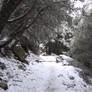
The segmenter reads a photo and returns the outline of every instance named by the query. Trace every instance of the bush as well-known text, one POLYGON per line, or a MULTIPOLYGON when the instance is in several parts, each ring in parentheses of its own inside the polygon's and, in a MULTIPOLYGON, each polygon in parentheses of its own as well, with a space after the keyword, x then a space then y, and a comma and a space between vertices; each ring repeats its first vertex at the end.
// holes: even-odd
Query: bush
POLYGON ((49 54, 54 53, 58 55, 63 53, 65 50, 66 52, 70 49, 60 41, 57 39, 51 39, 47 42, 46 47, 46 53, 49 54))

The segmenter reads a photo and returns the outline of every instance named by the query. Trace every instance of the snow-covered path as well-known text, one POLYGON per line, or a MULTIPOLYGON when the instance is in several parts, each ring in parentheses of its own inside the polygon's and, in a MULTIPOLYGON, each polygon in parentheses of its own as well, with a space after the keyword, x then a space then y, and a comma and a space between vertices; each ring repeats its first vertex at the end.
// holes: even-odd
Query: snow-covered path
POLYGON ((73 67, 74 66, 67 66, 69 65, 64 66, 62 65, 62 61, 61 63, 49 62, 44 62, 40 63, 34 63, 33 65, 31 62, 29 66, 28 64, 26 71, 20 70, 16 67, 16 64, 15 66, 13 62, 13 66, 12 70, 13 69, 12 73, 14 77, 12 78, 8 84, 9 86, 8 90, 4 91, 5 90, 0 90, 0 92, 92 92, 92 86, 89 85, 84 82, 82 78, 79 77, 79 73, 77 72, 81 71, 81 69, 73 67))

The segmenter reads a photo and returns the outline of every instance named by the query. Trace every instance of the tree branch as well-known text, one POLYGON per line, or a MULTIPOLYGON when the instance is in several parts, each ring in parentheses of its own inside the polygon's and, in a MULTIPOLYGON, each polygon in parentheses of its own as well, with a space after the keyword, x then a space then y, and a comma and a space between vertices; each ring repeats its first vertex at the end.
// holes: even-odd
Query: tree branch
POLYGON ((18 28, 16 28, 14 32, 10 34, 10 36, 9 40, 8 40, 2 45, 0 45, 0 49, 1 48, 5 46, 11 42, 12 40, 16 38, 16 36, 21 34, 22 37, 22 35, 26 29, 27 29, 34 24, 37 19, 41 13, 42 12, 48 8, 48 6, 45 7, 40 10, 39 11, 38 13, 32 22, 27 26, 24 25, 28 22, 29 19, 28 19, 24 22, 21 24, 20 25, 18 28), (17 30, 18 30, 18 31, 17 32, 17 30))
POLYGON ((34 24, 37 19, 41 13, 49 7, 50 6, 47 6, 45 7, 40 10, 39 11, 38 13, 32 22, 27 26, 26 27, 27 30, 32 24, 34 24))
POLYGON ((31 8, 29 8, 29 10, 27 12, 20 16, 12 19, 10 19, 6 22, 12 23, 10 22, 14 22, 23 18, 32 11, 32 10, 35 6, 36 4, 36 0, 33 2, 33 4, 31 8))
POLYGON ((11 14, 17 7, 21 2, 23 0, 4 0, 3 3, 3 4, 0 11, 0 35, 4 27, 7 22, 7 21, 9 18, 11 14))

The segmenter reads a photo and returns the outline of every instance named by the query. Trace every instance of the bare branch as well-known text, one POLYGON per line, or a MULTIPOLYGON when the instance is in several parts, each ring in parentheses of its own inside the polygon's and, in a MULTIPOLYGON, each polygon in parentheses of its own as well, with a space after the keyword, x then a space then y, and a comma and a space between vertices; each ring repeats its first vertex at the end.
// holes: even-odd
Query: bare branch
POLYGON ((41 13, 49 7, 50 6, 45 6, 47 7, 42 8, 38 13, 32 22, 27 26, 26 27, 27 30, 31 25, 33 25, 41 13))
POLYGON ((17 7, 21 2, 23 0, 4 0, 3 3, 3 4, 0 11, 0 33, 1 33, 5 25, 11 14, 17 7))
POLYGON ((11 19, 8 20, 9 23, 14 22, 23 18, 30 13, 35 6, 36 4, 36 0, 33 2, 33 4, 31 8, 29 8, 29 10, 27 12, 20 16, 15 18, 11 19))

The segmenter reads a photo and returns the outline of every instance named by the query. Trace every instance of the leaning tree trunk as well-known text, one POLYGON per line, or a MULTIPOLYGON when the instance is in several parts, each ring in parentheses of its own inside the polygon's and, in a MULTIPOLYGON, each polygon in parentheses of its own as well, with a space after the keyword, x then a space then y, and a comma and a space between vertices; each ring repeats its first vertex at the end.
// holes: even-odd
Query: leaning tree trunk
POLYGON ((4 0, 1 8, 0 15, 0 35, 2 31, 9 18, 12 13, 17 7, 21 2, 23 0, 4 0))

